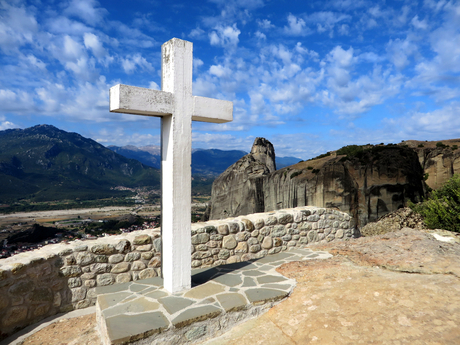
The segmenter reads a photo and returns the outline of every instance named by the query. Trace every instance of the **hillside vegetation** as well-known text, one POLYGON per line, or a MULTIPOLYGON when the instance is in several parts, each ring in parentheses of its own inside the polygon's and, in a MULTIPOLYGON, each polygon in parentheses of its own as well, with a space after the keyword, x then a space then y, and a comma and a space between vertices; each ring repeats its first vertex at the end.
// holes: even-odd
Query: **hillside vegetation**
POLYGON ((421 214, 427 226, 432 229, 442 229, 456 232, 460 232, 460 175, 456 173, 450 180, 437 190, 433 190, 424 202, 417 204, 412 204, 411 207, 417 213, 421 214))

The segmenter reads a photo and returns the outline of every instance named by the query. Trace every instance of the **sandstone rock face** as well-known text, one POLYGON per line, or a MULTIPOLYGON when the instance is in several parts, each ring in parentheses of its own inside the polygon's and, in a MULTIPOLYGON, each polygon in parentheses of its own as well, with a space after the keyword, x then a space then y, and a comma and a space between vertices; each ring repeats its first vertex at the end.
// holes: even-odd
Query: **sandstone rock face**
POLYGON ((231 216, 240 215, 244 215, 256 212, 264 212, 263 177, 276 170, 275 155, 273 145, 267 140, 263 138, 256 138, 250 153, 242 158, 230 167, 216 179, 212 189, 212 205, 210 219, 223 219, 231 216))
POLYGON ((460 148, 460 139, 452 139, 451 140, 435 141, 428 142, 412 140, 403 142, 399 145, 406 145, 413 149, 418 155, 420 163, 426 175, 426 184, 433 189, 437 189, 440 187, 455 174, 460 173, 460 148), (439 145, 440 142, 443 145, 439 145))
POLYGON ((265 146, 258 143, 269 143, 258 138, 249 154, 230 167, 213 183, 210 219, 220 219, 228 217, 302 206, 312 206, 334 208, 352 215, 356 225, 360 227, 382 216, 405 206, 408 200, 418 202, 424 194, 423 177, 424 172, 419 162, 417 153, 411 148, 394 145, 373 147, 361 155, 353 157, 338 156, 334 154, 319 159, 303 162, 275 171, 270 170, 273 166, 266 163, 274 161, 269 150, 263 151, 265 146), (259 152, 256 159, 253 152, 259 152), (264 159, 262 153, 266 152, 264 159))

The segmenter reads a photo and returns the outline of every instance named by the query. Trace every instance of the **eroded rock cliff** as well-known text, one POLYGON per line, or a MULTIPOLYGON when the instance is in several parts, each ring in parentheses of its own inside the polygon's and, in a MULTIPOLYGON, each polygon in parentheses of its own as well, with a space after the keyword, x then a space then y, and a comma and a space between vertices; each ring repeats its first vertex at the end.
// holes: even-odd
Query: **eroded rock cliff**
POLYGON ((300 206, 313 206, 333 208, 350 213, 359 227, 384 215, 405 206, 408 200, 419 201, 424 194, 423 177, 424 172, 419 162, 417 154, 410 147, 394 145, 370 146, 356 154, 338 155, 335 152, 320 158, 296 164, 273 172, 274 153, 271 157, 272 145, 265 139, 257 138, 250 153, 225 171, 213 184, 210 219, 217 219, 246 214, 300 206), (264 147, 268 148, 263 159, 264 147), (256 158, 253 152, 259 152, 256 158))
POLYGON ((434 141, 422 141, 410 140, 402 142, 400 145, 406 145, 415 151, 418 155, 420 163, 425 172, 426 184, 433 189, 437 189, 440 187, 455 174, 460 173, 460 139, 450 139, 452 140, 434 141))
POLYGON ((222 173, 214 182, 212 189, 211 214, 210 219, 221 219, 233 216, 251 214, 249 213, 265 212, 264 199, 263 177, 271 173, 275 172, 276 168, 274 147, 269 141, 263 138, 256 138, 250 153, 239 160, 222 173))

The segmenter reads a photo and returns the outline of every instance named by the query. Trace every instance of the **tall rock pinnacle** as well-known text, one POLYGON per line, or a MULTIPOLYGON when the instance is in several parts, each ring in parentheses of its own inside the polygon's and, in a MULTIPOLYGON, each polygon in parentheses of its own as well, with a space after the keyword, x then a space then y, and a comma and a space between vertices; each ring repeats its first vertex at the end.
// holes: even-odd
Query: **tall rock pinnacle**
POLYGON ((275 152, 274 148, 270 141, 264 138, 257 137, 254 142, 250 153, 254 158, 257 161, 265 164, 268 169, 270 173, 276 171, 275 152))
POLYGON ((210 217, 212 219, 219 219, 256 212, 264 212, 264 207, 263 178, 271 173, 276 172, 275 154, 274 147, 269 141, 264 138, 256 138, 253 145, 250 153, 243 157, 231 166, 216 179, 213 184, 210 217))

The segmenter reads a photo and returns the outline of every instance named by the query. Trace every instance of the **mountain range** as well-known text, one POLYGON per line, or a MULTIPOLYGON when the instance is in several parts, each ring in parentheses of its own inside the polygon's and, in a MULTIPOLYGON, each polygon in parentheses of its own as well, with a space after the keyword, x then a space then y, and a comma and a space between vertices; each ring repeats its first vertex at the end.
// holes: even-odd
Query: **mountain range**
MULTIPOLYGON (((201 149, 194 149, 192 152, 192 174, 212 177, 216 177, 227 169, 231 165, 247 154, 247 152, 238 150, 201 149)), ((117 146, 108 146, 109 149, 128 158, 135 159, 139 161, 145 165, 160 169, 161 165, 161 153, 160 146, 144 146, 138 147, 131 145, 119 147, 117 146)), ((298 163, 301 158, 291 157, 276 157, 276 164, 278 169, 298 163)))
MULTIPOLYGON (((131 188, 141 187, 160 188, 160 175, 161 155, 159 146, 146 146, 142 147, 128 146, 120 147, 114 146, 106 147, 91 139, 86 138, 76 133, 67 132, 50 125, 38 125, 27 129, 11 129, 0 131, 0 204, 5 204, 24 199, 32 201, 46 201, 78 198, 84 200, 121 196, 128 193, 113 189, 119 186, 131 188)), ((228 151, 213 149, 195 149, 192 154, 192 174, 196 177, 192 183, 192 190, 210 192, 212 180, 247 153, 243 151, 228 151)), ((299 162, 299 158, 289 157, 282 157, 279 163, 281 167, 299 162)))
POLYGON ((49 125, 39 125, 25 129, 11 129, 0 132, 0 199, 0 203, 8 203, 22 199, 28 199, 32 201, 43 201, 82 198, 80 199, 92 199, 117 196, 124 193, 112 189, 117 186, 132 187, 148 186, 156 188, 160 188, 160 172, 133 159, 129 159, 110 150, 93 140, 85 138, 77 133, 70 133, 49 125))

